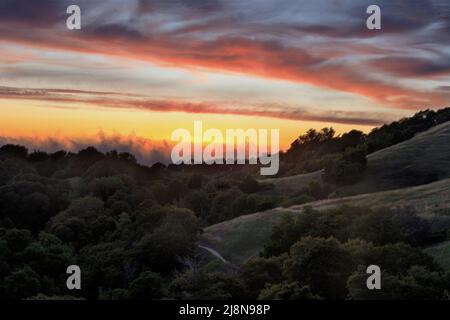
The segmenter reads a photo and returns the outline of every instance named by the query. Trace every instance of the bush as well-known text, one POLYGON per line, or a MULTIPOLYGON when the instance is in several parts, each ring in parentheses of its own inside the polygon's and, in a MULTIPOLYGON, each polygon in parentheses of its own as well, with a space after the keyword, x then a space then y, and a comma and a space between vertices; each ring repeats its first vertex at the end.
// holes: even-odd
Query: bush
POLYGON ((321 300, 320 296, 313 294, 308 286, 300 286, 299 282, 293 281, 295 282, 284 282, 279 284, 275 284, 268 287, 261 291, 261 293, 258 298, 262 300, 321 300))
POLYGON ((140 274, 138 278, 133 281, 130 285, 128 291, 128 298, 135 300, 149 300, 160 299, 162 296, 162 279, 160 275, 151 271, 147 271, 140 274))
POLYGON ((290 248, 290 257, 286 260, 285 274, 286 278, 291 281, 296 281, 303 286, 309 285, 311 290, 315 293, 326 299, 345 299, 347 293, 346 286, 347 279, 356 267, 351 255, 347 252, 340 242, 333 238, 319 238, 305 237, 290 248))
POLYGON ((5 293, 8 298, 15 299, 21 299, 29 297, 38 294, 41 288, 40 285, 40 279, 38 275, 28 266, 24 267, 16 270, 6 277, 4 281, 4 287, 5 293))

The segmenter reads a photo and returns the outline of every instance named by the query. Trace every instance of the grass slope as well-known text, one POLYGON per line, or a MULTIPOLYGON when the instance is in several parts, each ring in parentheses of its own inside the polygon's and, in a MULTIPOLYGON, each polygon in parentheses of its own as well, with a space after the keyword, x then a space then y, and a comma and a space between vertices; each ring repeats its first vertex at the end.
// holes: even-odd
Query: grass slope
POLYGON ((423 184, 435 180, 441 180, 450 178, 450 122, 446 122, 420 134, 409 140, 371 154, 368 157, 368 165, 364 179, 361 182, 346 188, 342 188, 343 193, 349 195, 389 190, 423 184))
POLYGON ((273 226, 280 221, 281 217, 285 214, 295 215, 301 213, 306 206, 310 206, 316 209, 321 210, 344 205, 376 207, 392 207, 407 206, 414 209, 432 222, 432 226, 436 231, 450 227, 450 178, 426 185, 401 189, 334 199, 323 200, 303 205, 286 208, 278 208, 243 216, 208 227, 204 231, 202 243, 218 251, 225 259, 238 264, 253 256, 257 256, 269 238, 273 226))
POLYGON ((275 190, 278 194, 285 195, 294 195, 299 193, 303 189, 308 188, 310 183, 314 181, 322 184, 322 171, 317 171, 315 172, 285 177, 277 178, 270 178, 258 181, 262 184, 270 184, 274 186, 275 190))

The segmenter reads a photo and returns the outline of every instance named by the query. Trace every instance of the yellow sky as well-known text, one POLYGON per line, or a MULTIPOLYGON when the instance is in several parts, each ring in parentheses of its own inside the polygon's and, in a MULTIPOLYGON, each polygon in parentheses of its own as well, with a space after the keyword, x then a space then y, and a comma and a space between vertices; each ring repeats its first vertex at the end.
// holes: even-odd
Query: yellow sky
POLYGON ((22 100, 0 100, 0 135, 18 137, 36 137, 42 139, 49 137, 69 137, 73 139, 94 137, 101 131, 107 134, 118 134, 126 136, 133 133, 142 138, 159 141, 164 140, 169 141, 173 131, 179 128, 184 128, 193 133, 194 121, 203 121, 203 131, 212 128, 217 128, 225 134, 226 129, 248 128, 261 129, 280 129, 280 147, 285 150, 295 138, 310 128, 321 128, 325 126, 333 126, 338 133, 346 132, 352 129, 357 129, 367 132, 371 130, 370 126, 345 125, 320 122, 299 121, 250 116, 203 114, 198 114, 175 112, 159 112, 128 109, 116 109, 72 104, 68 107, 62 106, 44 106, 42 102, 37 102, 22 100))

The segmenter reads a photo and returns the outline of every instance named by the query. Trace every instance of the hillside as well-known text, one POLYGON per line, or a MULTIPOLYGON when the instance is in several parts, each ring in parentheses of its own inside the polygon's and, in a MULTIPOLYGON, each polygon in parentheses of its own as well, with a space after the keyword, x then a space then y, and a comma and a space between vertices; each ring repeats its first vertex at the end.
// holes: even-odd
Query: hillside
POLYGON ((446 122, 417 135, 411 139, 368 155, 368 166, 363 180, 355 185, 341 189, 342 193, 346 195, 374 192, 418 185, 440 180, 450 178, 450 122, 446 122))
MULTIPOLYGON (((409 140, 376 152, 368 156, 368 167, 363 180, 357 184, 339 189, 339 193, 350 196, 340 198, 324 200, 287 208, 278 208, 243 216, 208 227, 203 236, 203 241, 215 249, 227 259, 233 262, 241 262, 250 257, 258 254, 269 237, 273 226, 278 222, 283 214, 299 214, 306 205, 318 209, 324 209, 344 205, 376 207, 389 207, 406 206, 410 207, 432 221, 432 225, 436 230, 450 226, 450 160, 450 122, 446 122, 417 135, 409 140), (435 182, 431 180, 441 180, 435 182)), ((322 182, 320 171, 312 173, 287 177, 263 180, 275 186, 276 191, 283 194, 295 194, 295 189, 300 190, 313 181, 322 182)))
POLYGON ((406 206, 415 209, 421 216, 430 220, 434 229, 439 230, 450 227, 450 178, 426 185, 369 194, 360 195, 336 199, 330 199, 288 208, 278 208, 243 216, 208 227, 204 231, 202 242, 218 251, 226 259, 235 263, 240 263, 252 256, 258 255, 270 236, 273 227, 281 218, 285 214, 299 214, 307 205, 320 210, 343 205, 366 206, 374 208, 384 206, 391 207, 406 206))
POLYGON ((293 195, 297 193, 301 190, 308 187, 311 182, 317 182, 322 183, 322 171, 317 171, 311 173, 295 175, 286 177, 276 178, 269 178, 261 180, 260 181, 261 184, 270 184, 274 186, 274 191, 280 194, 285 195, 293 195))

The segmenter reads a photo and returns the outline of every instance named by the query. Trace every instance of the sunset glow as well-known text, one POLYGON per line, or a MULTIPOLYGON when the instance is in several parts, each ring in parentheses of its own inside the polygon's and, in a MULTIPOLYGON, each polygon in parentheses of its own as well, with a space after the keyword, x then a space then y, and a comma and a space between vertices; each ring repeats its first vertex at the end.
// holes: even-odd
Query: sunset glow
POLYGON ((286 149, 295 138, 309 128, 333 126, 339 134, 354 128, 365 131, 389 121, 409 115, 420 109, 445 107, 450 99, 450 58, 449 35, 448 4, 442 1, 419 2, 408 8, 382 0, 385 12, 383 29, 379 33, 365 29, 365 6, 369 2, 327 1, 315 4, 298 1, 287 1, 281 8, 276 1, 208 1, 202 4, 195 1, 132 1, 75 1, 83 9, 83 29, 68 31, 65 27, 65 11, 68 1, 8 1, 0 7, 0 135, 6 139, 41 141, 34 148, 57 147, 56 141, 78 140, 98 142, 98 136, 135 136, 158 145, 168 142, 172 131, 178 128, 191 128, 194 120, 202 120, 205 126, 223 129, 230 128, 280 128, 281 149, 286 149), (407 16, 397 14, 409 10, 407 16), (44 13, 38 7, 49 8, 44 13))

